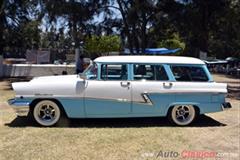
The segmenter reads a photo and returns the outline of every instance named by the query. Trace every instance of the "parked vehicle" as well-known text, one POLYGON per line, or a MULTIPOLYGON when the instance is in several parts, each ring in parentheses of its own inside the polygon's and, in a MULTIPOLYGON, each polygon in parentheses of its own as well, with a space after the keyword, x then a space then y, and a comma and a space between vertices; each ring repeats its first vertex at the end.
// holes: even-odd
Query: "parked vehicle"
POLYGON ((227 85, 223 83, 218 83, 214 82, 204 62, 196 58, 167 56, 109 56, 96 58, 90 66, 80 75, 49 76, 43 77, 37 77, 28 82, 23 82, 13 83, 12 85, 16 95, 14 99, 9 100, 9 104, 13 106, 16 110, 18 115, 23 115, 32 114, 37 123, 43 126, 52 126, 56 124, 64 114, 69 118, 99 118, 132 117, 150 117, 167 116, 174 124, 182 126, 188 125, 193 122, 197 115, 212 112, 217 112, 231 107, 230 103, 225 102, 225 96, 227 92, 227 85))

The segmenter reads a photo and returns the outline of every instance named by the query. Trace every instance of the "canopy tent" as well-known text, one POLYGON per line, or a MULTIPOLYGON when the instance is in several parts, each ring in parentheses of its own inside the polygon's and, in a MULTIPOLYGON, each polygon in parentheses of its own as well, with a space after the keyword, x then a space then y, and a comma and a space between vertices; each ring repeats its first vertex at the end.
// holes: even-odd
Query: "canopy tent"
POLYGON ((216 60, 218 59, 211 61, 203 60, 206 64, 211 65, 222 64, 226 64, 229 62, 225 60, 216 60))
MULTIPOLYGON (((156 54, 160 55, 169 54, 175 53, 180 50, 182 49, 179 48, 175 49, 159 48, 146 48, 144 53, 147 54, 158 55, 156 54)), ((125 48, 123 53, 126 54, 131 54, 130 50, 127 48, 125 48)), ((137 51, 134 49, 132 54, 137 54, 137 51)))
POLYGON ((146 48, 145 51, 146 54, 170 54, 175 53, 180 50, 182 50, 180 48, 174 49, 160 48, 146 48))
POLYGON ((225 59, 226 61, 231 62, 236 62, 240 61, 240 59, 233 57, 229 57, 225 59))

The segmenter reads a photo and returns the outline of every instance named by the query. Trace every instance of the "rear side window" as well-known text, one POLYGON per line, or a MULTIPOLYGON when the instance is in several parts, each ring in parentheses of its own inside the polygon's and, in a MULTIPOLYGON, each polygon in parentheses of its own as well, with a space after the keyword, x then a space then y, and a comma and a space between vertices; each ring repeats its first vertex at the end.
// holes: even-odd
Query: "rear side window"
POLYGON ((102 65, 101 66, 101 79, 104 80, 127 80, 128 76, 127 69, 127 65, 125 64, 104 64, 102 65))
POLYGON ((207 75, 203 67, 199 66, 183 66, 173 65, 172 64, 171 69, 176 80, 177 81, 207 81, 209 80, 207 75))
POLYGON ((141 64, 136 64, 132 65, 134 66, 134 80, 160 80, 158 81, 168 80, 168 77, 166 72, 163 66, 161 65, 157 65, 141 64))

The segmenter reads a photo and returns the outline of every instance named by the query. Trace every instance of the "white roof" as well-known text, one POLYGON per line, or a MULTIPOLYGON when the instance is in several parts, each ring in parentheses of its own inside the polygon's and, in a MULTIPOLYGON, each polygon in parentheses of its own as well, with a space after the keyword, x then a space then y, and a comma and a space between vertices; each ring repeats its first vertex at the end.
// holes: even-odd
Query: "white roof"
POLYGON ((94 62, 103 63, 140 63, 155 63, 172 64, 205 64, 202 60, 195 58, 190 57, 172 56, 102 56, 104 57, 99 57, 94 60, 94 62))

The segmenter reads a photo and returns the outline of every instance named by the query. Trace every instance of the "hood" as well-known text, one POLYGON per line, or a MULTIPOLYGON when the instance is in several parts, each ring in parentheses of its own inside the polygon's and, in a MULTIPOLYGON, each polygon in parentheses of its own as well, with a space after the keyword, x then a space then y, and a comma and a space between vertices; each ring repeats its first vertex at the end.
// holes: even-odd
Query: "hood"
POLYGON ((34 78, 29 82, 33 83, 38 82, 36 83, 45 82, 56 82, 63 81, 61 82, 72 80, 78 79, 79 81, 80 77, 79 75, 61 75, 59 76, 48 76, 36 77, 34 78))
POLYGON ((26 96, 41 95, 74 95, 76 92, 76 86, 80 85, 82 86, 83 84, 84 86, 83 81, 78 75, 63 75, 59 76, 46 76, 33 78, 31 81, 27 82, 18 82, 12 83, 12 86, 17 96, 22 96, 22 95, 26 96))

